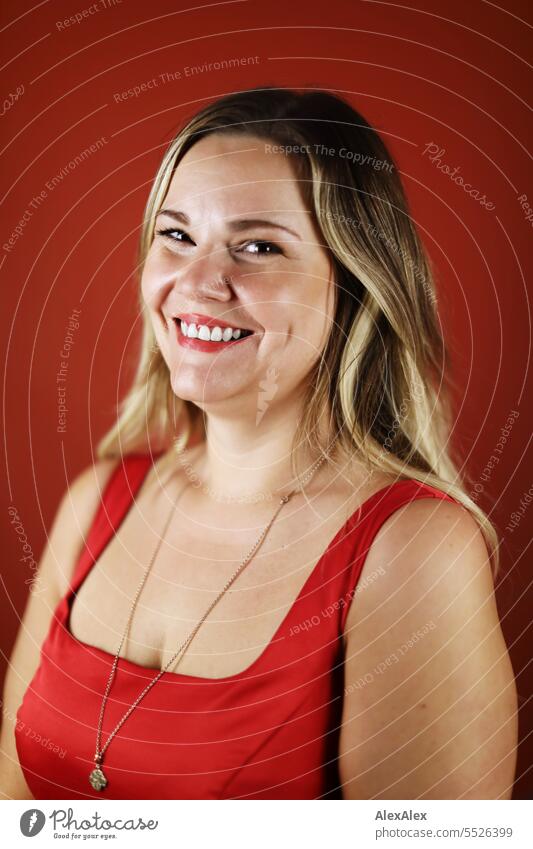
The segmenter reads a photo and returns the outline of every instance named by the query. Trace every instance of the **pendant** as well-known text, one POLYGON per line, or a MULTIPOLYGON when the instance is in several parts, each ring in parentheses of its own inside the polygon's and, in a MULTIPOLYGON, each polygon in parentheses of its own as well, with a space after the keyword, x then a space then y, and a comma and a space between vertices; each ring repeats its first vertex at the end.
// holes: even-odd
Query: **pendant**
POLYGON ((96 767, 90 774, 89 779, 90 783, 95 790, 100 791, 106 787, 107 783, 107 779, 104 774, 100 767, 96 767))

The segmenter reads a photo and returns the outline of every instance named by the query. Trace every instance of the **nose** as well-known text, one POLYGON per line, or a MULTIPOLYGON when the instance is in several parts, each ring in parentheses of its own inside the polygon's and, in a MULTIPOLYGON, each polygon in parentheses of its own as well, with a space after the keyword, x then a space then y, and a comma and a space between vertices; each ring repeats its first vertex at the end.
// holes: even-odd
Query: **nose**
POLYGON ((231 276, 226 258, 219 255, 213 254, 195 260, 187 267, 180 271, 175 287, 185 301, 185 298, 189 303, 213 300, 224 302, 230 300, 233 296, 231 288, 231 276))

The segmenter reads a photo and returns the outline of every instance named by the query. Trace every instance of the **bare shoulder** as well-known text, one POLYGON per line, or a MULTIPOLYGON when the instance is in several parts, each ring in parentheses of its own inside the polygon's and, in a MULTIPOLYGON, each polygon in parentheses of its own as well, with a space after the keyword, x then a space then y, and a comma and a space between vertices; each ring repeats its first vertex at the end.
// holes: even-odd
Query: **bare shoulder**
POLYGON ((63 497, 63 502, 72 501, 79 505, 94 506, 98 501, 108 481, 121 462, 120 458, 105 458, 94 462, 86 467, 71 480, 66 487, 63 497))
POLYGON ((67 486, 65 491, 64 498, 68 496, 74 496, 76 500, 81 501, 86 500, 90 503, 94 503, 94 500, 99 497, 106 485, 111 475, 116 469, 121 462, 120 458, 104 458, 89 465, 76 475, 67 486))
POLYGON ((397 510, 382 525, 374 539, 366 561, 370 566, 377 561, 387 560, 388 575, 396 582, 410 579, 416 575, 417 584, 425 583, 432 586, 437 579, 442 591, 447 585, 451 590, 459 584, 463 590, 474 575, 483 576, 488 589, 493 589, 487 548, 479 524, 470 512, 461 503, 445 499, 428 497, 415 499, 397 510))
POLYGON ((44 549, 32 581, 26 605, 9 661, 3 689, 2 700, 4 719, 0 735, 0 780, 1 794, 4 798, 27 799, 32 798, 19 764, 15 738, 15 720, 25 692, 37 670, 39 664, 41 647, 49 629, 52 616, 66 589, 78 556, 99 504, 102 492, 118 461, 112 460, 101 460, 90 466, 75 477, 65 490, 48 533, 44 549))
MULTIPOLYGON (((49 538, 49 547, 58 553, 56 559, 59 565, 58 579, 62 593, 66 591, 73 567, 79 554, 101 502, 104 491, 112 476, 125 461, 125 457, 116 457, 101 459, 88 466, 71 481, 63 494, 49 538)), ((172 448, 153 459, 142 487, 143 497, 148 498, 161 488, 168 475, 174 473, 184 474, 176 460, 176 453, 172 448)))
POLYGON ((86 538, 100 504, 103 492, 113 473, 121 461, 117 458, 106 458, 89 465, 69 482, 62 497, 49 533, 41 567, 43 569, 52 568, 55 563, 55 578, 60 596, 66 591, 74 565, 86 538))
POLYGON ((373 540, 366 557, 360 580, 365 589, 351 606, 346 619, 345 639, 349 639, 351 630, 360 628, 368 615, 377 631, 390 630, 396 621, 420 625, 420 616, 426 619, 439 618, 452 605, 457 620, 479 611, 486 619, 496 623, 498 619, 488 551, 480 526, 471 513, 461 504, 455 501, 431 497, 416 499, 399 508, 383 523, 373 540), (365 582, 365 574, 379 575, 381 579, 365 582))
POLYGON ((365 591, 357 594, 349 609, 345 629, 345 697, 340 762, 346 798, 509 798, 512 788, 516 750, 516 691, 514 677, 499 619, 487 548, 477 520, 458 502, 435 498, 418 498, 395 511, 381 527, 370 546, 361 577, 365 591), (364 583, 366 571, 379 575, 379 579, 364 583))

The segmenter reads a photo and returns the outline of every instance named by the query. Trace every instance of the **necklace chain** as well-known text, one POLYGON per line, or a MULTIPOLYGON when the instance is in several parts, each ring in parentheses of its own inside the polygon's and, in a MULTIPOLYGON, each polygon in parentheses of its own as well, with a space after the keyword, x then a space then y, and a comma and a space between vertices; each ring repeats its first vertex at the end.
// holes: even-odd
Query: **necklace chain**
POLYGON ((254 556, 283 506, 291 499, 294 494, 302 490, 327 457, 323 455, 311 467, 301 481, 301 486, 280 497, 279 503, 273 515, 250 550, 184 641, 162 670, 147 685, 128 709, 111 733, 104 746, 100 749, 104 711, 115 675, 121 650, 130 627, 132 618, 141 592, 156 558, 176 509, 180 497, 187 486, 183 489, 173 505, 136 593, 132 603, 126 627, 114 659, 102 702, 98 723, 95 754, 94 758, 95 768, 89 776, 89 780, 94 789, 101 791, 105 788, 108 782, 101 768, 104 755, 111 741, 139 703, 162 676, 181 652, 181 658, 201 626, 219 601, 254 556))

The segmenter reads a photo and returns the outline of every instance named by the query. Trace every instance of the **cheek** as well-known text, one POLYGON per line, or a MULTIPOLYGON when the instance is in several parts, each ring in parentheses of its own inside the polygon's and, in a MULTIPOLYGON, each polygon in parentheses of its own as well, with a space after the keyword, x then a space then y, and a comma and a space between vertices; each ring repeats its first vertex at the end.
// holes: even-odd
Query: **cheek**
POLYGON ((335 288, 328 279, 326 270, 325 274, 318 272, 311 274, 307 273, 295 278, 292 290, 287 292, 287 300, 288 314, 292 328, 296 334, 306 338, 315 345, 320 346, 324 338, 328 334, 335 312, 335 288))
POLYGON ((152 309, 157 309, 160 301, 162 292, 161 277, 157 272, 154 262, 147 258, 143 270, 141 281, 141 291, 142 297, 147 306, 152 309))
POLYGON ((329 275, 329 269, 321 268, 322 272, 308 279, 307 287, 308 295, 306 302, 314 313, 313 323, 318 334, 328 332, 335 314, 335 309, 336 287, 329 275))

